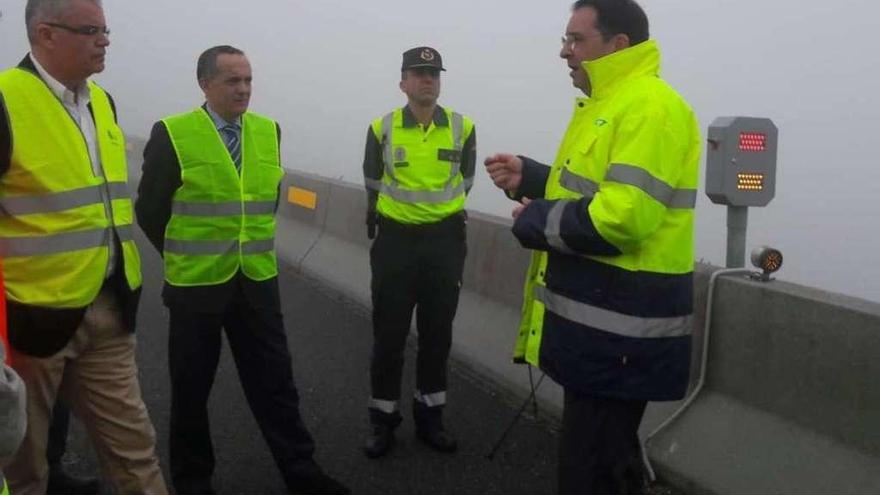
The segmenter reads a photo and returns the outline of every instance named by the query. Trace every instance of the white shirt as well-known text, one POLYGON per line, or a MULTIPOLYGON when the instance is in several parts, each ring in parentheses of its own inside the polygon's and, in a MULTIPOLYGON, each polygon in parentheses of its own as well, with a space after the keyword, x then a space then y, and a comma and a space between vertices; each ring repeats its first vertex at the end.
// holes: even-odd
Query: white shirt
MULTIPOLYGON (((105 177, 98 148, 96 127, 89 107, 90 101, 90 93, 87 83, 83 82, 74 92, 50 75, 31 53, 30 58, 42 79, 62 104, 80 130, 85 140, 91 162, 93 172, 96 177, 105 177)), ((117 254, 112 237, 107 238, 109 256, 106 277, 111 276, 115 267, 117 254)), ((112 217, 112 208, 107 187, 101 189, 101 193, 108 219, 112 217)))

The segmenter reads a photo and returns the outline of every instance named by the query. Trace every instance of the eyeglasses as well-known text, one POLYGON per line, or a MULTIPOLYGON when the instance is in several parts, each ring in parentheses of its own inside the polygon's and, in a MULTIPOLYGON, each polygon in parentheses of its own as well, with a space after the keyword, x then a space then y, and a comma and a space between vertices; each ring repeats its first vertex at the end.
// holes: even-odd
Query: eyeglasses
POLYGON ((46 25, 62 29, 75 34, 86 36, 95 36, 101 34, 108 37, 111 31, 105 26, 86 25, 75 27, 57 23, 45 22, 46 25))
POLYGON ((588 35, 574 34, 568 34, 561 37, 561 41, 563 49, 567 49, 573 51, 575 48, 576 44, 590 38, 604 36, 604 34, 600 32, 588 35))

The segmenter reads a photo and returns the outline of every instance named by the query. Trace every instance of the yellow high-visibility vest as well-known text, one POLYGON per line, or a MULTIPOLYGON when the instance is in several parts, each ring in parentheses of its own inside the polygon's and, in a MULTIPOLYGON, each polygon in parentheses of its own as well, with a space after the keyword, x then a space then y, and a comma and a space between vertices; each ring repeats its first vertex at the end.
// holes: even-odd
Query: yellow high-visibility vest
POLYGON ((182 186, 173 194, 172 214, 165 232, 164 254, 166 282, 176 286, 195 286, 216 285, 231 279, 239 269, 250 279, 258 281, 266 280, 277 275, 277 262, 274 246, 276 209, 279 185, 283 175, 276 124, 273 120, 248 112, 242 115, 241 144, 241 174, 237 171, 230 155, 212 119, 204 109, 199 108, 193 111, 163 119, 179 161, 182 186))
POLYGON ((374 121, 370 127, 383 149, 384 172, 381 180, 366 180, 367 188, 378 192, 377 213, 401 223, 410 224, 420 224, 437 222, 463 209, 467 192, 473 179, 464 180, 460 170, 463 145, 473 131, 473 122, 467 117, 444 108, 449 125, 441 128, 432 123, 426 133, 418 126, 408 128, 403 126, 403 109, 398 109, 374 121))
POLYGON ((95 176, 86 142, 80 129, 60 102, 38 75, 18 67, 0 72, 0 89, 9 118, 13 145, 10 168, 0 179, 0 254, 4 259, 6 294, 10 300, 31 305, 58 308, 79 308, 89 305, 98 294, 105 278, 109 256, 109 245, 114 234, 121 242, 125 276, 132 291, 142 284, 139 254, 132 237, 133 210, 128 190, 124 135, 116 123, 109 98, 104 91, 92 82, 88 83, 99 151, 104 177, 95 176), (110 209, 105 208, 102 194, 110 196, 110 209))

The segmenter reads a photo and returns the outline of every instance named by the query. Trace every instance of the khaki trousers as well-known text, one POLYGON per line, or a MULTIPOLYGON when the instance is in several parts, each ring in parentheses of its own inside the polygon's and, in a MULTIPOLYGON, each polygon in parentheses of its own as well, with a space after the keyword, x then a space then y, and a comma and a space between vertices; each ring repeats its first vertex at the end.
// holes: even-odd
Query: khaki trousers
POLYGON ((12 351, 13 366, 27 386, 27 431, 21 447, 5 471, 11 491, 17 495, 44 495, 47 489, 48 473, 46 450, 51 414, 58 394, 62 394, 74 413, 86 427, 96 450, 104 476, 121 495, 168 495, 155 451, 155 432, 142 399, 135 360, 135 336, 123 327, 118 305, 112 292, 105 288, 87 310, 80 326, 66 346, 50 358, 37 358, 12 351))

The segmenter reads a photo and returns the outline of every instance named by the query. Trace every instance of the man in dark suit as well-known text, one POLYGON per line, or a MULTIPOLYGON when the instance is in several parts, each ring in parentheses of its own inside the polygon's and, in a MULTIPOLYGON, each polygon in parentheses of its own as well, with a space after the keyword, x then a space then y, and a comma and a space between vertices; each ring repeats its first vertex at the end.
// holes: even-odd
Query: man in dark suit
POLYGON ((169 117, 155 124, 144 152, 143 172, 136 208, 137 220, 153 245, 163 255, 165 266, 164 301, 170 312, 169 363, 172 385, 170 454, 173 483, 179 495, 214 493, 211 484, 214 460, 208 421, 207 401, 217 367, 221 345, 221 327, 225 330, 247 400, 291 493, 304 494, 348 494, 348 489, 322 472, 313 459, 314 443, 301 418, 280 306, 274 245, 275 219, 280 181, 283 175, 279 153, 280 129, 275 121, 247 111, 251 92, 251 67, 244 52, 229 46, 216 46, 204 52, 198 60, 197 76, 207 104, 189 112, 169 117))
POLYGON ((18 66, 0 73, 0 250, 4 260, 5 293, 8 300, 9 341, 13 366, 26 383, 28 426, 24 441, 6 471, 12 492, 23 495, 54 493, 95 493, 94 483, 80 491, 57 490, 50 482, 46 454, 51 412, 59 396, 64 396, 91 435, 105 475, 120 493, 167 494, 155 451, 155 434, 141 396, 136 368, 134 325, 141 284, 140 261, 131 233, 132 207, 128 191, 124 139, 111 97, 88 77, 103 70, 109 34, 100 2, 93 0, 28 0, 25 15, 31 51, 18 66))

